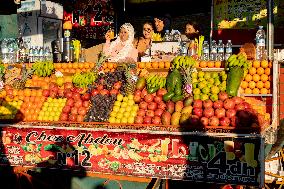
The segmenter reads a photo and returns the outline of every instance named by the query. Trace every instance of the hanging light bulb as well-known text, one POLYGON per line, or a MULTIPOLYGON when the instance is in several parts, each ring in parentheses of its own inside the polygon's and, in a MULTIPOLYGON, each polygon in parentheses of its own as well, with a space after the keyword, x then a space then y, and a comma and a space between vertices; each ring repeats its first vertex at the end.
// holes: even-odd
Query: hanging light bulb
POLYGON ((14 0, 14 3, 18 5, 21 4, 21 0, 14 0))

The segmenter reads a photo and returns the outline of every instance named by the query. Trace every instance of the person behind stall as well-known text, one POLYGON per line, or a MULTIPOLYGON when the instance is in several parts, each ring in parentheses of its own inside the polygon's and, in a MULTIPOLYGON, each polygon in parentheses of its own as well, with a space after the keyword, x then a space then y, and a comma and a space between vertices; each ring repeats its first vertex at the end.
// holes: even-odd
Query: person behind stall
POLYGON ((120 28, 119 35, 115 41, 110 42, 111 38, 110 33, 110 31, 107 32, 105 36, 106 40, 106 42, 103 48, 103 52, 108 58, 109 56, 108 61, 111 62, 137 62, 138 52, 133 45, 134 39, 134 30, 133 26, 129 23, 124 23, 120 28))
POLYGON ((164 15, 166 16, 158 16, 154 18, 155 32, 156 33, 161 34, 162 39, 163 38, 166 31, 166 30, 170 30, 168 31, 171 32, 170 29, 171 31, 171 20, 169 15, 164 15))
POLYGON ((146 55, 146 50, 150 48, 152 39, 152 35, 154 31, 154 28, 152 23, 147 21, 143 25, 143 36, 138 38, 134 40, 134 45, 138 51, 138 56, 141 57, 145 55, 146 55))
POLYGON ((201 30, 199 26, 196 22, 188 22, 185 27, 185 34, 181 35, 182 42, 183 41, 187 41, 194 40, 195 38, 199 39, 198 38, 201 34, 201 30))

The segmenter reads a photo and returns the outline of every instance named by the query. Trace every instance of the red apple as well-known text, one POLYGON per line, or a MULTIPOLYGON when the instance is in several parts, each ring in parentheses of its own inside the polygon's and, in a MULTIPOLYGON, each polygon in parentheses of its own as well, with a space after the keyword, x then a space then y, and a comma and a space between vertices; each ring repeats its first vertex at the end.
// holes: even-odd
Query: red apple
POLYGON ((150 110, 156 110, 157 108, 157 103, 155 102, 149 102, 147 108, 150 110))
POLYGON ((219 124, 219 118, 215 117, 217 116, 212 116, 214 117, 209 118, 209 125, 212 126, 218 126, 219 124))
POLYGON ((44 89, 42 93, 44 97, 49 97, 50 93, 50 91, 46 89, 44 89))
POLYGON ((71 114, 76 115, 78 114, 78 108, 76 107, 72 107, 71 110, 71 114))
POLYGON ((86 94, 83 94, 81 98, 82 100, 86 101, 90 100, 91 96, 89 93, 84 93, 86 94))
POLYGON ((203 108, 193 108, 193 114, 199 117, 202 117, 203 110, 201 109, 203 108))
POLYGON ((154 116, 158 116, 161 117, 164 111, 163 109, 156 109, 154 113, 156 115, 154 116))
POLYGON ((106 89, 104 89, 100 91, 100 94, 105 95, 109 95, 109 91, 106 89))
POLYGON ((230 119, 227 117, 221 117, 219 120, 221 126, 230 126, 230 119))
POLYGON ((70 113, 71 109, 71 106, 66 105, 65 107, 64 105, 64 108, 62 110, 63 113, 70 113))
POLYGON ((113 86, 114 89, 119 90, 120 89, 122 85, 121 81, 117 81, 119 82, 116 82, 113 86))
POLYGON ((146 114, 145 109, 140 109, 137 111, 137 115, 141 117, 144 117, 146 114))
POLYGON ((223 102, 224 101, 218 100, 213 103, 213 107, 216 109, 218 108, 222 108, 223 106, 223 102))
POLYGON ((49 89, 51 89, 51 90, 57 87, 57 84, 53 82, 52 81, 49 85, 49 89))
POLYGON ((201 124, 204 126, 208 126, 209 122, 209 119, 206 117, 202 117, 200 120, 201 124))
POLYGON ((152 120, 152 117, 146 116, 145 116, 143 120, 143 123, 146 124, 151 124, 152 120))
POLYGON ((158 104, 162 102, 162 97, 158 96, 155 96, 154 99, 155 102, 158 103, 158 104))
POLYGON ((66 113, 62 113, 60 117, 60 121, 67 121, 68 119, 68 114, 66 113))
POLYGON ((202 104, 203 104, 202 100, 194 100, 193 104, 193 108, 200 108, 201 109, 202 108, 202 104))
POLYGON ((73 98, 73 93, 70 91, 65 91, 64 96, 69 99, 72 98, 73 98))
POLYGON ((59 89, 58 92, 58 96, 60 97, 64 97, 65 96, 64 93, 64 89, 59 89))
POLYGON ((73 86, 72 82, 67 82, 65 83, 64 84, 64 89, 69 89, 73 88, 73 86))
POLYGON ((161 124, 161 118, 158 116, 154 116, 152 119, 152 124, 161 124))
POLYGON ((99 92, 100 91, 104 89, 104 86, 102 85, 97 85, 96 88, 99 92))
POLYGON ((236 96, 231 99, 234 101, 235 105, 239 104, 243 102, 243 99, 240 97, 238 97, 236 96))
POLYGON ((86 115, 87 111, 86 108, 82 107, 81 106, 78 110, 78 114, 80 115, 84 115, 82 116, 86 115))
POLYGON ((163 102, 162 102, 158 104, 158 108, 164 110, 166 109, 166 104, 163 102))
POLYGON ((116 95, 120 92, 116 89, 111 89, 109 93, 111 94, 109 95, 116 95))
POLYGON ((75 121, 79 122, 83 122, 84 120, 84 115, 78 115, 77 118, 77 120, 75 121))
POLYGON ((141 96, 141 91, 140 90, 136 90, 134 93, 134 96, 138 95, 136 96, 141 96))
POLYGON ((76 100, 75 104, 73 105, 78 108, 81 107, 82 107, 82 100, 76 100))
POLYGON ((135 103, 139 103, 141 100, 141 99, 140 95, 135 95, 133 99, 135 103))
POLYGON ((143 122, 143 117, 138 115, 138 116, 135 117, 135 123, 138 124, 142 124, 143 122))
POLYGON ((208 99, 208 100, 203 101, 203 108, 212 108, 213 104, 213 102, 212 101, 208 99))
POLYGON ((245 109, 250 109, 251 107, 251 105, 249 103, 245 102, 241 103, 243 104, 245 109))
POLYGON ((93 89, 91 92, 92 97, 93 96, 95 96, 100 93, 99 92, 97 89, 93 89))
POLYGON ((231 126, 236 127, 238 127, 240 123, 239 118, 235 116, 236 117, 232 117, 231 120, 231 126))
POLYGON ((236 116, 236 110, 234 109, 230 109, 226 111, 226 117, 231 118, 236 116))
POLYGON ((148 103, 153 101, 154 98, 152 94, 147 94, 144 98, 145 102, 149 102, 148 103))
POLYGON ((142 101, 141 103, 140 101, 139 108, 142 109, 146 110, 148 105, 148 103, 144 101, 142 101))
POLYGON ((218 118, 225 117, 226 111, 224 108, 217 108, 215 111, 215 116, 218 118))
POLYGON ((66 105, 70 106, 71 108, 74 104, 74 100, 71 98, 69 98, 66 103, 66 105))
POLYGON ((234 108, 236 111, 245 110, 245 105, 242 103, 235 105, 235 108, 234 108))
POLYGON ((57 92, 53 91, 50 91, 50 95, 48 95, 52 98, 56 98, 57 96, 57 92))
POLYGON ((228 94, 225 92, 223 91, 218 94, 218 99, 222 101, 224 101, 229 98, 228 94))
POLYGON ((162 88, 158 90, 156 94, 158 95, 156 96, 163 97, 167 92, 167 90, 163 88, 162 88))
POLYGON ((229 109, 233 109, 235 105, 233 100, 231 99, 226 99, 224 102, 224 108, 228 110, 229 109))
POLYGON ((72 97, 75 101, 78 100, 82 99, 81 98, 81 97, 80 93, 76 92, 73 92, 72 97))
POLYGON ((69 116, 68 120, 74 122, 76 121, 77 116, 73 114, 69 115, 69 116))
POLYGON ((212 108, 205 108, 203 111, 203 116, 207 117, 208 118, 209 118, 213 116, 214 116, 214 109, 212 108))
POLYGON ((88 108, 90 104, 90 102, 88 101, 83 101, 83 102, 82 106, 86 108, 88 108))
POLYGON ((148 93, 146 88, 144 88, 141 92, 141 98, 144 98, 148 93))
POLYGON ((147 110, 146 113, 146 117, 154 117, 155 116, 154 111, 155 110, 147 110))

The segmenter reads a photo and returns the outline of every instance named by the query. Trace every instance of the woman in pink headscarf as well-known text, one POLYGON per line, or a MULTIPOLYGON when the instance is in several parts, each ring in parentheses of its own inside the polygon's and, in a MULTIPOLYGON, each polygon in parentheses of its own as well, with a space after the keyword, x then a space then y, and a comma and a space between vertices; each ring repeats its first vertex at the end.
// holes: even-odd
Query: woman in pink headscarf
POLYGON ((135 49, 133 45, 134 37, 134 30, 133 26, 129 23, 124 23, 120 28, 119 35, 115 41, 111 42, 110 43, 111 38, 110 37, 110 32, 108 31, 105 36, 106 38, 106 43, 104 46, 103 50, 104 54, 108 57, 110 62, 137 62, 138 53, 137 49, 135 49))

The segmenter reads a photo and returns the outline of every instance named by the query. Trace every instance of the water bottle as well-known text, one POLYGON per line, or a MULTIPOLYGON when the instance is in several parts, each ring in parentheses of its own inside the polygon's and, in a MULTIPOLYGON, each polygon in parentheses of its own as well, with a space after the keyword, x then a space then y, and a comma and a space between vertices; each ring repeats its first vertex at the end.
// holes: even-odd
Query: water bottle
POLYGON ((258 60, 262 60, 266 58, 265 55, 265 31, 263 30, 263 26, 259 26, 259 28, 256 34, 256 59, 258 60))
POLYGON ((164 37, 164 41, 171 41, 171 36, 168 29, 167 31, 166 29, 164 37))
POLYGON ((34 48, 32 45, 29 50, 29 62, 34 62, 34 48))
POLYGON ((225 60, 229 60, 228 59, 232 54, 232 45, 231 40, 228 40, 227 45, 226 43, 225 56, 225 60))
POLYGON ((219 40, 218 45, 218 47, 217 52, 218 50, 217 60, 222 61, 224 60, 224 43, 223 45, 222 40, 219 40))
POLYGON ((202 51, 203 49, 202 60, 208 61, 209 59, 209 45, 207 41, 204 41, 202 51))
POLYGON ((212 41, 210 56, 210 60, 212 61, 216 61, 217 59, 217 44, 215 40, 212 41))

